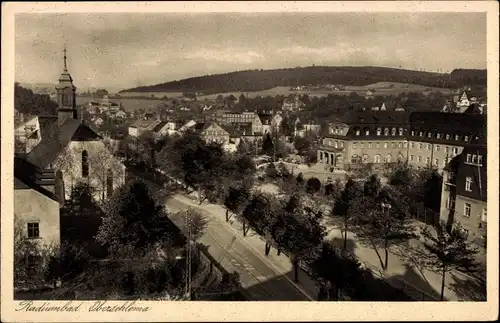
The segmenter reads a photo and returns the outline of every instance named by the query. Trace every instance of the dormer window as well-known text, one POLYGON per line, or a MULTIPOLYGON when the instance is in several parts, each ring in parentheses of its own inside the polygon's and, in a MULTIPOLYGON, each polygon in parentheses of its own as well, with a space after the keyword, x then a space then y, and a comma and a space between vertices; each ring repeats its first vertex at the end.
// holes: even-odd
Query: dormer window
POLYGON ((422 131, 420 131, 419 134, 420 137, 423 137, 424 135, 422 131))
POLYGON ((384 135, 387 135, 385 136, 389 135, 389 130, 390 129, 386 128, 384 130, 384 135))
POLYGON ((468 136, 464 136, 464 141, 467 142, 469 141, 469 137, 468 136))
POLYGON ((477 164, 482 166, 482 155, 478 155, 477 158, 477 164))
POLYGON ((448 134, 446 134, 446 140, 449 140, 450 139, 450 135, 448 134))
POLYGON ((415 131, 411 131, 411 136, 415 136, 415 131))
POLYGON ((459 140, 459 135, 455 135, 455 140, 459 141, 457 140, 459 140))
POLYGON ((430 132, 428 132, 428 138, 431 138, 432 137, 432 133, 430 132))
POLYGON ((437 139, 440 139, 441 136, 440 133, 437 133, 436 136, 437 139))
POLYGON ((402 136, 403 134, 403 128, 399 128, 399 136, 402 136))
POLYGON ((381 134, 381 128, 377 128, 377 136, 380 136, 381 134))
POLYGON ((355 134, 357 135, 355 136, 359 136, 360 134, 360 130, 356 130, 355 134))
POLYGON ((392 128, 391 131, 391 135, 394 136, 396 135, 396 128, 392 128))
POLYGON ((369 129, 365 129, 365 135, 368 136, 369 136, 370 132, 369 129))

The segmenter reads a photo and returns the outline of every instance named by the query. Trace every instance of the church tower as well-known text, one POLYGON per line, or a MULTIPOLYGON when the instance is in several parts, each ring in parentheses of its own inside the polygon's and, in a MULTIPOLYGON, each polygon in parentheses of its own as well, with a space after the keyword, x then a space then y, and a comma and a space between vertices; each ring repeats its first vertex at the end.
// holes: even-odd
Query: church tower
POLYGON ((73 80, 67 69, 67 57, 66 55, 67 51, 65 46, 64 48, 64 68, 59 78, 58 83, 56 87, 58 108, 58 124, 61 125, 68 119, 72 118, 77 120, 76 97, 76 88, 73 84, 73 80))

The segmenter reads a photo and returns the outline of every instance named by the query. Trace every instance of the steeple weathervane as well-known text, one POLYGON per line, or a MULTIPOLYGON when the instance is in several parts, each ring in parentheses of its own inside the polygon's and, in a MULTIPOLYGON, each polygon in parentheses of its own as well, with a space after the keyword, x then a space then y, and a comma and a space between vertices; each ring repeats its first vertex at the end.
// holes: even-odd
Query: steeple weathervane
POLYGON ((67 65, 66 61, 67 59, 66 52, 67 54, 66 44, 64 46, 64 72, 67 72, 67 65))

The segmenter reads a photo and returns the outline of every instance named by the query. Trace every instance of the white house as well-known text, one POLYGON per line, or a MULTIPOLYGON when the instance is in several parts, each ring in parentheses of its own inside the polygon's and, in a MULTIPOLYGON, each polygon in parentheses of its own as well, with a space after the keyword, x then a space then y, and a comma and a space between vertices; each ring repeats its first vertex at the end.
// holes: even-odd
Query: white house
POLYGON ((145 120, 143 119, 136 121, 128 127, 128 131, 129 135, 134 137, 138 137, 143 133, 147 131, 153 131, 153 130, 157 125, 161 123, 162 122, 158 120, 148 119, 145 120))

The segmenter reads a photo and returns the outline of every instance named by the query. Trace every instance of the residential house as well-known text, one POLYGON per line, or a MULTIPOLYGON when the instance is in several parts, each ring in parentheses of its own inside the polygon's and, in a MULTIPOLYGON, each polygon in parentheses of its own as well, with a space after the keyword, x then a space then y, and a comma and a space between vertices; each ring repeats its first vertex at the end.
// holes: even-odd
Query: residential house
POLYGON ((279 111, 278 113, 273 116, 271 120, 271 132, 280 132, 283 120, 283 117, 279 111))
POLYGON ((454 157, 447 165, 443 173, 443 182, 441 200, 441 209, 440 216, 441 220, 451 223, 451 221, 458 221, 469 234, 470 240, 478 246, 484 246, 486 232, 487 216, 487 155, 486 132, 475 135, 471 142, 463 149, 462 153, 454 157))
MULTIPOLYGON (((55 193, 55 178, 54 171, 49 169, 43 170, 31 163, 19 157, 14 157, 14 208, 15 230, 22 230, 15 233, 36 242, 41 246, 51 246, 57 249, 60 245, 60 208, 61 206, 55 193)), ((27 255, 36 257, 38 255, 27 255)))
POLYGON ((15 117, 14 124, 15 133, 14 131, 15 145, 15 153, 22 154, 28 153, 41 141, 40 134, 40 126, 38 117, 33 115, 25 115, 21 113, 15 117))
POLYGON ((195 125, 195 131, 199 132, 202 138, 207 142, 215 142, 219 143, 223 146, 229 145, 230 139, 230 133, 224 128, 215 122, 211 123, 205 124, 199 124, 197 129, 195 125))
POLYGON ((161 123, 161 121, 153 119, 141 119, 143 120, 138 120, 133 123, 128 127, 128 131, 129 135, 134 137, 138 137, 144 133, 144 132, 151 131, 159 124, 161 123))
POLYGON ((284 111, 291 112, 295 112, 302 111, 305 105, 300 99, 298 96, 294 96, 293 99, 288 99, 290 98, 285 99, 282 105, 281 109, 284 111))
POLYGON ((259 133, 264 134, 271 133, 271 128, 273 116, 271 114, 265 113, 259 113, 258 116, 261 122, 262 126, 261 131, 255 131, 255 133, 259 133))
POLYGON ((183 133, 192 128, 199 123, 191 119, 178 128, 178 131, 179 133, 183 133))

